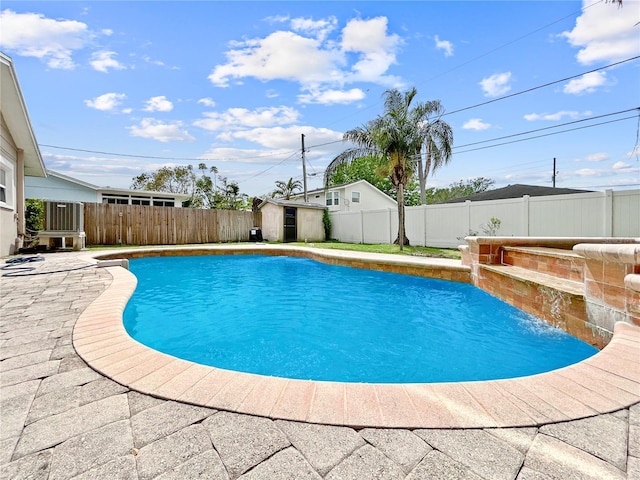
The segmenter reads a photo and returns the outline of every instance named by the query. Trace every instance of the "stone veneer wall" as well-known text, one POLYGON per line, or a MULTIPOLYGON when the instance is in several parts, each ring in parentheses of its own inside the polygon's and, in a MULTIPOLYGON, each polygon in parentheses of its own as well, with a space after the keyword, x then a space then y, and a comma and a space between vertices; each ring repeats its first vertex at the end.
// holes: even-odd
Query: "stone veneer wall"
POLYGON ((574 246, 574 251, 585 258, 584 276, 587 317, 594 323, 612 332, 615 323, 621 321, 640 326, 640 245, 614 245, 581 244, 574 246))
MULTIPOLYGON (((464 265, 471 267, 471 280, 473 284, 519 308, 552 323, 579 338, 600 348, 604 347, 611 338, 616 321, 622 321, 640 326, 640 239, 630 238, 589 238, 491 237, 466 237, 467 245, 460 248, 464 265), (572 282, 571 288, 561 290, 553 285, 543 285, 511 273, 508 266, 501 269, 482 268, 483 265, 502 265, 504 246, 532 246, 569 249, 584 258, 583 278, 577 279, 574 270, 570 275, 572 282), (574 291, 576 280, 584 286, 579 293, 574 291)), ((552 258, 546 260, 540 257, 530 267, 531 271, 553 275, 555 262, 552 258)))

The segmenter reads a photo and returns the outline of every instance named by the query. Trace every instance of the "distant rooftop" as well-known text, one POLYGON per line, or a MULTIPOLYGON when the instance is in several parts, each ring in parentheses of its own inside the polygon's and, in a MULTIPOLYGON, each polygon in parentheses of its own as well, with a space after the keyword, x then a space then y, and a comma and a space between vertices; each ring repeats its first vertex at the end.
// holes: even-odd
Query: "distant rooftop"
POLYGON ((515 184, 497 189, 489 190, 472 195, 451 199, 441 203, 462 203, 466 201, 478 201, 495 200, 515 198, 520 198, 526 195, 531 197, 557 195, 585 193, 590 193, 590 190, 584 190, 565 188, 559 188, 519 184, 515 184))

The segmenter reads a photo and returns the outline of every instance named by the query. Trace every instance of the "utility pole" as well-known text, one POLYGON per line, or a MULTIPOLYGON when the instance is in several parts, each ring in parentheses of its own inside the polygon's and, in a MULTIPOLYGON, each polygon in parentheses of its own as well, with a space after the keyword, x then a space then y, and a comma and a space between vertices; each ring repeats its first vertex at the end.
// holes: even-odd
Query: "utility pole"
POLYGON ((307 189, 307 177, 306 173, 305 152, 305 146, 304 142, 305 136, 304 134, 301 134, 302 154, 302 160, 303 180, 304 198, 304 202, 307 203, 308 202, 307 189))
POLYGON ((556 168, 556 159, 554 156, 553 163, 553 168, 552 181, 552 185, 554 189, 556 186, 556 177, 557 173, 556 168))

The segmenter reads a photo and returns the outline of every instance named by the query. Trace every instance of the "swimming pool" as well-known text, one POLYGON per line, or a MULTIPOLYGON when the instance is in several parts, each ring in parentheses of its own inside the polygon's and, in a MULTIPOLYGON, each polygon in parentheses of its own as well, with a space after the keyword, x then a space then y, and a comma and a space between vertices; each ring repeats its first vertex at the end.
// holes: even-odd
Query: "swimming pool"
POLYGON ((131 270, 138 278, 139 284, 124 313, 125 328, 133 338, 156 350, 195 362, 220 368, 289 378, 374 383, 418 383, 509 378, 548 371, 577 362, 596 353, 596 349, 468 284, 327 265, 308 259, 257 255, 221 256, 217 255, 135 259, 131 261, 131 270))

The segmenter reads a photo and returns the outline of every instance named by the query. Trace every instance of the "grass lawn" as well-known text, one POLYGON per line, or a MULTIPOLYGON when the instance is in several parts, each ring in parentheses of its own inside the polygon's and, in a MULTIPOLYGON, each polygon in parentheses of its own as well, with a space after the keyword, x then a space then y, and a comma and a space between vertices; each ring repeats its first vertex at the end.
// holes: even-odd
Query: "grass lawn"
POLYGON ((289 245, 309 246, 313 245, 314 248, 320 248, 344 250, 368 252, 374 253, 397 254, 415 256, 420 256, 444 258, 460 259, 461 255, 459 250, 455 249, 415 246, 405 246, 401 253, 398 245, 382 244, 357 244, 334 242, 299 243, 290 243, 289 245))
MULTIPOLYGON (((380 244, 355 244, 335 242, 316 242, 310 243, 296 242, 286 244, 290 245, 341 250, 358 251, 376 253, 397 254, 406 255, 445 258, 460 259, 462 254, 456 249, 451 249, 430 247, 414 246, 405 246, 403 251, 401 252, 398 245, 380 244)), ((133 245, 97 245, 87 247, 88 250, 109 250, 121 248, 142 248, 144 247, 133 245)), ((243 245, 248 242, 231 242, 223 245, 243 245)), ((276 244, 276 242, 265 242, 265 244, 276 244)), ((215 245, 217 244, 203 244, 200 246, 215 245)), ((154 244, 147 247, 153 248, 154 244)))

